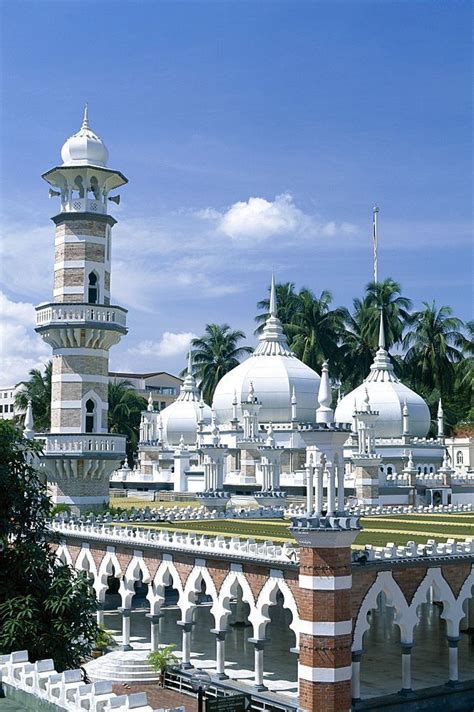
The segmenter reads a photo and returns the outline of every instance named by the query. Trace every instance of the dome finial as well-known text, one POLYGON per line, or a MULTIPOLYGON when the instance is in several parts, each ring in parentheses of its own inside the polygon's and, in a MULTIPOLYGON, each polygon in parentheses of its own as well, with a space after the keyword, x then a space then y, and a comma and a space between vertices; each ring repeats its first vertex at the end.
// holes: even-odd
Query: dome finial
POLYGON ((272 317, 277 317, 277 306, 276 295, 275 280, 274 273, 272 273, 271 283, 270 298, 269 310, 272 317))
POLYGON ((383 311, 383 307, 381 307, 380 310, 380 318, 379 333, 379 337, 378 344, 379 348, 385 350, 386 346, 385 345, 385 334, 384 330, 383 311))
POLYGON ((191 348, 188 353, 188 359, 187 370, 187 374, 190 376, 192 376, 192 353, 191 348))
POLYGON ((86 102, 84 107, 84 111, 82 124, 81 129, 89 129, 88 114, 88 103, 86 102))

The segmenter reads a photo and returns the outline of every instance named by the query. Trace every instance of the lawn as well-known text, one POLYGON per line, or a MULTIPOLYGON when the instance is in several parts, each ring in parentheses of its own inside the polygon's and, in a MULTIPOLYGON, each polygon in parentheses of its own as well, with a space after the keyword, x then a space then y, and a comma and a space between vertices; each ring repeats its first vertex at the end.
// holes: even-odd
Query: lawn
MULTIPOLYGON (((474 513, 455 515, 423 515, 417 514, 401 516, 366 517, 361 520, 363 529, 356 539, 354 546, 359 547, 369 544, 383 546, 390 542, 397 544, 404 544, 410 541, 425 543, 427 539, 434 539, 439 542, 444 542, 448 539, 463 539, 474 536, 474 513)), ((141 526, 187 532, 191 531, 201 534, 231 537, 250 538, 261 541, 270 540, 274 542, 295 542, 289 530, 290 522, 286 520, 201 520, 203 521, 146 523, 141 526)))

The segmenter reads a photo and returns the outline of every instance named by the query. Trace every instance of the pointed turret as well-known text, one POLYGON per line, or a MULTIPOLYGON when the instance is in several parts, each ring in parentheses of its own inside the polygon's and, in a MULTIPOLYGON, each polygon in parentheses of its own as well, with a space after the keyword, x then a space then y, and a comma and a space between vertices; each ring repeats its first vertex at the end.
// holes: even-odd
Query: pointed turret
POLYGON ((318 396, 319 406, 316 411, 316 423, 324 423, 328 424, 334 421, 334 413, 331 407, 331 391, 329 379, 328 363, 326 360, 322 366, 321 378, 318 396))
POLYGON ((438 405, 437 418, 437 435, 440 440, 444 440, 444 413, 442 405, 442 401, 440 397, 438 405))
POLYGON ((154 403, 152 395, 152 393, 150 392, 148 400, 147 411, 149 412, 153 412, 154 410, 154 403))
POLYGON ((88 115, 88 103, 85 103, 84 109, 83 118, 81 129, 86 130, 90 128, 89 126, 88 115))
POLYGON ((273 273, 272 275, 270 292, 269 311, 269 315, 267 319, 257 347, 252 356, 266 355, 279 356, 295 356, 288 346, 287 340, 280 321, 277 315, 277 310, 276 287, 273 273))
POLYGON ((383 310, 381 307, 380 312, 379 334, 378 345, 380 350, 381 349, 385 350, 385 332, 384 327, 383 310))
POLYGON ((28 399, 27 409, 26 411, 24 424, 23 435, 27 439, 31 439, 34 437, 33 420, 33 414, 32 403, 31 399, 28 399))
POLYGON ((270 301, 269 308, 270 316, 277 317, 277 310, 276 291, 274 274, 272 273, 271 285, 270 296, 270 301))

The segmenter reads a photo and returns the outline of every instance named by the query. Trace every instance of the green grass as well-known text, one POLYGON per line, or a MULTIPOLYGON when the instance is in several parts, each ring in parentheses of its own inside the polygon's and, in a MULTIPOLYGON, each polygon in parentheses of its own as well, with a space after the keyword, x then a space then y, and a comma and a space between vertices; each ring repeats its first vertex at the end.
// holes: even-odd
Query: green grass
MULTIPOLYGON (((460 539, 474 536, 474 514, 455 515, 451 521, 449 515, 421 515, 417 514, 400 517, 367 517, 360 520, 364 528, 356 539, 354 546, 359 547, 369 544, 376 546, 385 546, 389 541, 398 544, 406 544, 409 540, 424 544, 430 537, 442 543, 451 538, 460 539), (401 519, 405 521, 393 521, 401 519)), ((204 520, 188 522, 177 522, 143 523, 143 526, 186 532, 192 531, 200 534, 217 535, 231 537, 252 538, 258 541, 270 540, 276 543, 287 541, 295 543, 289 530, 290 522, 286 520, 237 520, 204 520)))
POLYGON ((199 503, 196 500, 190 501, 150 501, 139 499, 135 499, 124 497, 117 497, 112 495, 110 498, 110 506, 116 508, 127 509, 143 509, 147 507, 151 509, 158 508, 187 507, 198 507, 199 503))

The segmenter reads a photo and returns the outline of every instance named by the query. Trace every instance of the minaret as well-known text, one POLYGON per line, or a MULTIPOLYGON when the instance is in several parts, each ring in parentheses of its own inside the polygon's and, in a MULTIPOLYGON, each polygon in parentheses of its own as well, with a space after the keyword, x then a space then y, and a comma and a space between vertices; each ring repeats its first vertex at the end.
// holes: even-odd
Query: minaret
POLYGON ((109 475, 125 457, 125 437, 108 434, 108 382, 109 350, 126 332, 126 309, 110 304, 111 250, 111 233, 116 221, 108 212, 109 201, 119 204, 119 196, 109 197, 109 192, 128 182, 121 172, 107 168, 108 152, 102 140, 90 129, 86 105, 81 129, 64 143, 61 153, 63 163, 46 172, 43 177, 52 187, 49 192, 50 197, 60 197, 59 213, 52 218, 56 226, 53 301, 37 307, 37 331, 53 349, 51 428, 45 439, 44 460, 49 486, 54 502, 67 504, 77 511, 99 508, 108 500, 109 475))

